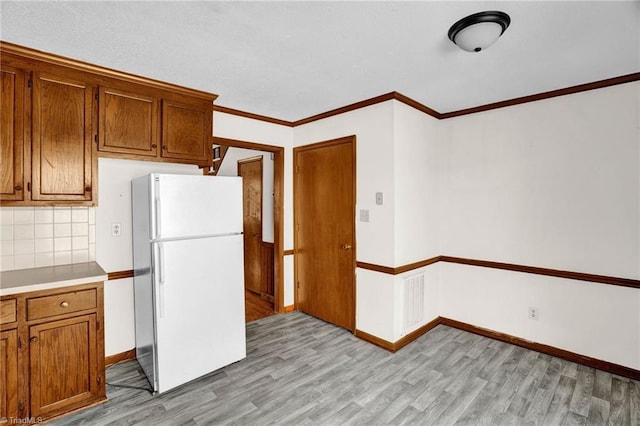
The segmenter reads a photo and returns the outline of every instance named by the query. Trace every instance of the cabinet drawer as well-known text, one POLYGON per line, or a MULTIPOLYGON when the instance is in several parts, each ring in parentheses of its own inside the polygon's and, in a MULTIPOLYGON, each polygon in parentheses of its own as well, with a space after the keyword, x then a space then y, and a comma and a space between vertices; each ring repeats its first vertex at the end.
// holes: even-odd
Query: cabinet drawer
POLYGON ((90 289, 81 291, 62 293, 54 295, 33 298, 27 299, 27 320, 33 320, 71 313, 89 309, 95 309, 97 305, 97 298, 96 289, 90 289))
POLYGON ((16 309, 16 299, 6 300, 0 301, 0 324, 3 324, 15 322, 17 320, 16 309))

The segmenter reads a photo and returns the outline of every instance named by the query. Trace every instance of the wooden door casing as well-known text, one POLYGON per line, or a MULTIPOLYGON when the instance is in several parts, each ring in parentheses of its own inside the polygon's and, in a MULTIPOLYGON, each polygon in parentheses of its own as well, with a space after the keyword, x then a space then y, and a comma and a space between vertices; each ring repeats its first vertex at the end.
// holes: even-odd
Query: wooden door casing
POLYGON ((20 201, 24 200, 26 183, 24 182, 26 158, 25 154, 31 151, 24 148, 25 130, 24 126, 25 114, 25 72, 19 69, 3 65, 0 71, 0 200, 7 200, 20 201))
POLYGON ((296 305, 300 310, 349 330, 355 331, 355 236, 356 164, 355 135, 316 144, 294 148, 294 187, 295 257, 296 305))
POLYGON ((268 289, 266 283, 262 276, 262 206, 263 178, 263 157, 259 156, 238 161, 238 176, 243 177, 243 220, 245 288, 259 294, 268 294, 268 289))
POLYGON ((41 200, 89 201, 93 199, 92 177, 93 169, 93 133, 92 128, 93 106, 93 87, 83 82, 55 75, 34 72, 33 83, 33 94, 32 131, 33 141, 32 200, 41 200))

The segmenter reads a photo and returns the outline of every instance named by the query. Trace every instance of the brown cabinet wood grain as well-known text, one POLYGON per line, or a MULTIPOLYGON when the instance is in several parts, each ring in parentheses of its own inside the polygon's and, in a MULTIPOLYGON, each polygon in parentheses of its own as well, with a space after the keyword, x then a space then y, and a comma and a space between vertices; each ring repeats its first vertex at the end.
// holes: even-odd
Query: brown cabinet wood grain
POLYGON ((93 87, 81 81, 59 74, 36 72, 33 77, 32 90, 32 148, 33 158, 32 181, 32 200, 92 201, 93 197, 92 176, 93 169, 92 146, 93 87))
POLYGON ((17 362, 18 356, 17 330, 4 331, 0 332, 0 418, 4 418, 8 419, 15 418, 19 418, 18 381, 18 366, 17 362))
POLYGON ((23 200, 25 195, 25 184, 24 180, 25 164, 24 140, 25 136, 24 120, 25 116, 25 71, 9 66, 3 66, 0 70, 0 200, 23 200))
POLYGON ((161 156, 168 159, 189 160, 200 164, 207 165, 211 163, 212 155, 212 108, 202 104, 189 104, 163 100, 162 107, 162 151, 161 156))
MULTIPOLYGON (((94 283, 62 288, 23 293, 1 297, 0 308, 16 307, 14 322, 1 324, 0 344, 0 416, 19 418, 32 417, 46 420, 83 407, 97 404, 106 400, 105 381, 104 331, 103 326, 104 309, 103 282, 94 283)), ((3 312, 3 318, 12 319, 3 312)))
POLYGON ((129 154, 136 156, 154 157, 158 156, 158 130, 159 100, 153 96, 110 88, 102 86, 99 91, 99 118, 100 124, 98 150, 107 152, 129 154))
POLYGON ((0 66, 1 85, 0 110, 0 198, 4 205, 96 205, 97 191, 94 183, 97 167, 97 158, 94 152, 94 86, 86 82, 82 73, 69 73, 65 68, 42 64, 37 70, 23 70, 2 62, 0 66))
POLYGON ((98 348, 97 341, 97 326, 96 313, 63 320, 47 322, 29 327, 30 402, 30 416, 35 417, 49 417, 84 406, 87 402, 100 397, 103 387, 101 382, 103 373, 99 372, 96 360, 98 348))

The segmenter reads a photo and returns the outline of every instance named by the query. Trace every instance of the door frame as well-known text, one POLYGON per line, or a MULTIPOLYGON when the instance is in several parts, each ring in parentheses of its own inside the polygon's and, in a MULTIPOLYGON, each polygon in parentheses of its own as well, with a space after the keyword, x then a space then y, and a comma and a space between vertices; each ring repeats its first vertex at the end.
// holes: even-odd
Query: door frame
POLYGON ((285 313, 284 300, 284 194, 284 162, 285 148, 278 146, 227 138, 213 136, 213 143, 218 145, 270 152, 274 154, 274 262, 274 312, 281 313, 285 313))
POLYGON ((300 146, 293 148, 293 208, 294 230, 294 309, 298 310, 298 257, 296 256, 298 248, 298 237, 297 232, 298 216, 300 212, 298 205, 297 191, 299 191, 299 184, 297 174, 297 152, 333 146, 346 143, 351 143, 353 160, 352 165, 353 176, 352 181, 353 194, 352 219, 351 223, 353 247, 352 246, 353 276, 352 296, 353 304, 352 309, 353 315, 351 322, 352 326, 350 329, 354 334, 356 330, 356 308, 357 304, 356 297, 356 277, 357 255, 356 212, 357 198, 357 166, 356 135, 342 137, 300 146))

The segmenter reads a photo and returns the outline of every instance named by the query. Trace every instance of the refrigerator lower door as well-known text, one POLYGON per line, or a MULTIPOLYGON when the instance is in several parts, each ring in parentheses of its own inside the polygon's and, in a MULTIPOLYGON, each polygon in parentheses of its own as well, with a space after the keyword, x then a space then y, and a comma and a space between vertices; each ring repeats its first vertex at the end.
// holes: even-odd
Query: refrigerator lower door
POLYGON ((156 392, 161 393, 246 357, 244 302, 243 247, 242 234, 216 237, 169 241, 154 243, 156 260, 155 264, 156 342, 157 387, 156 392))

